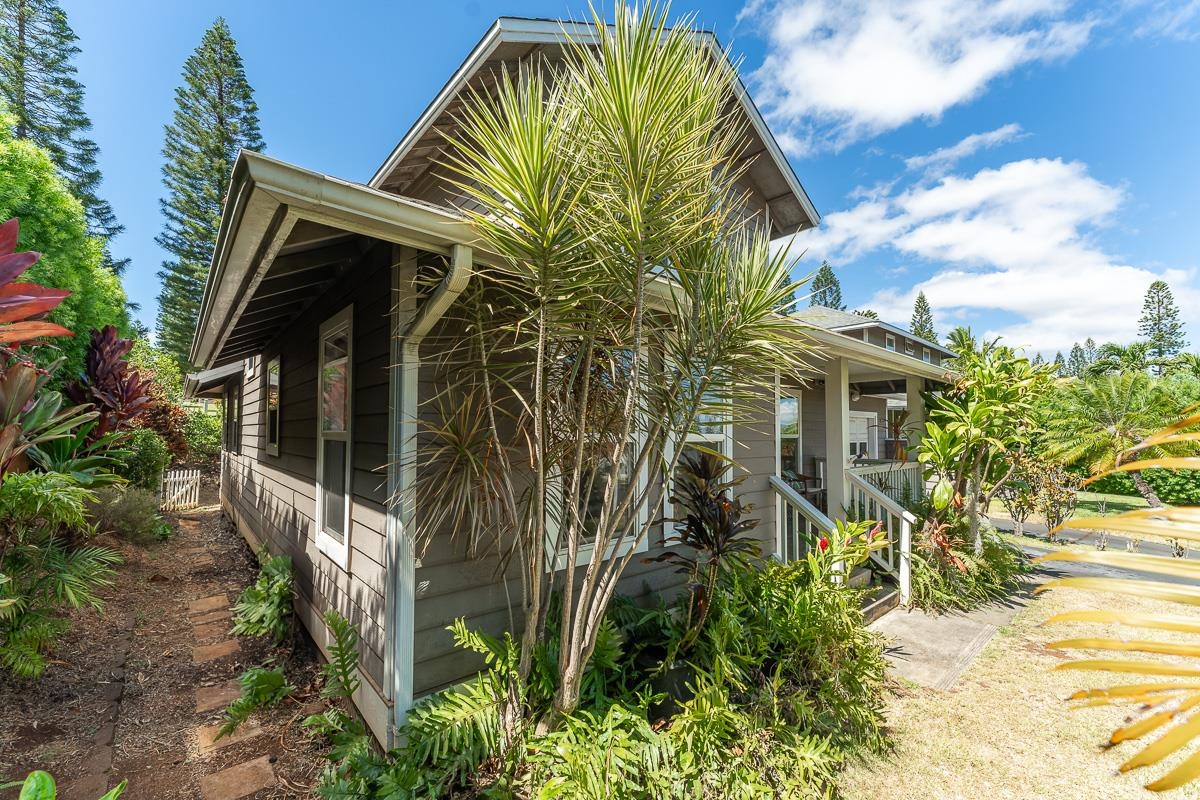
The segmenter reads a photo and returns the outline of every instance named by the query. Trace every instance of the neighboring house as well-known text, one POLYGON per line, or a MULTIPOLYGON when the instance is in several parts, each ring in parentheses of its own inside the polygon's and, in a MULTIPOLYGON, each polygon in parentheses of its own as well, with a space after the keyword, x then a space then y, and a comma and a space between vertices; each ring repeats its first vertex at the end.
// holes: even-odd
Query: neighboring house
MULTIPOLYGON (((190 394, 224 398, 225 440, 221 466, 221 505, 251 545, 290 555, 295 566, 298 615, 321 647, 328 645, 320 614, 332 606, 350 618, 362 635, 360 668, 364 681, 355 701, 378 738, 387 743, 415 698, 461 680, 479 667, 477 658, 454 648, 446 627, 455 617, 492 632, 515 628, 520 619, 518 578, 500 571, 494 552, 468 556, 439 535, 418 560, 408 534, 421 512, 402 491, 414 481, 421 401, 435 395, 437 375, 430 363, 440 342, 455 335, 438 321, 470 281, 475 263, 491 263, 491 255, 479 247, 435 158, 463 90, 477 86, 503 63, 562 48, 560 22, 501 18, 491 29, 366 186, 347 182, 255 154, 242 152, 235 166, 191 357, 204 371, 188 377, 190 394), (418 281, 418 272, 433 262, 444 268, 444 278, 435 290, 418 281)), ((876 322, 860 334, 796 320, 797 346, 815 347, 808 374, 762 386, 761 407, 751 419, 699 429, 694 436, 732 456, 746 476, 740 492, 754 508, 765 552, 785 559, 803 551, 804 531, 830 531, 832 522, 817 506, 886 518, 898 542, 907 522, 894 500, 897 486, 920 486, 920 475, 906 459, 885 460, 888 398, 904 397, 912 422, 922 416, 921 392, 942 378, 945 368, 874 342, 874 330, 912 337, 876 322)), ((745 181, 755 224, 778 238, 817 224, 817 213, 747 94, 738 97, 753 159, 745 181)), ((648 599, 682 587, 674 567, 636 560, 623 577, 620 592, 648 599)), ((882 558, 903 580, 904 562, 895 548, 882 558)), ((644 545, 649 557, 664 547, 661 525, 644 545)), ((704 43, 720 52, 710 34, 704 43)))

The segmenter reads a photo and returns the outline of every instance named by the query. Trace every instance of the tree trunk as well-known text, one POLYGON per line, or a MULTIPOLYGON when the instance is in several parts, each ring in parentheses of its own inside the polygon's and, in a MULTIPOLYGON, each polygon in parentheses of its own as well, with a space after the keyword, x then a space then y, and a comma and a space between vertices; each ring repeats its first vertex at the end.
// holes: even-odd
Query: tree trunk
POLYGON ((1152 508, 1160 508, 1164 505, 1152 488, 1147 482, 1141 472, 1141 471, 1129 471, 1129 476, 1140 494, 1152 508))
POLYGON ((977 460, 968 484, 967 504, 969 527, 970 533, 973 540, 973 552, 977 558, 983 555, 983 545, 980 531, 979 508, 981 471, 982 467, 981 462, 977 460))

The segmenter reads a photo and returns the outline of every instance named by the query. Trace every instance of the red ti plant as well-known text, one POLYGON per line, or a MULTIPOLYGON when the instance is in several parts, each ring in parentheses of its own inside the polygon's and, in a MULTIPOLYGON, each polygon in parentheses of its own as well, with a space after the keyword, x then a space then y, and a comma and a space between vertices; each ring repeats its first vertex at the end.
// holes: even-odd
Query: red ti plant
POLYGON ((119 336, 115 327, 109 324, 102 329, 92 331, 90 344, 85 356, 83 376, 64 387, 65 394, 76 403, 92 403, 99 415, 97 424, 88 435, 89 441, 95 441, 126 428, 130 422, 144 412, 151 400, 151 380, 143 378, 125 359, 133 345, 133 341, 119 336))
POLYGON ((26 451, 36 444, 65 437, 76 427, 95 416, 84 406, 63 408, 61 394, 45 390, 50 372, 38 368, 18 353, 15 346, 38 339, 74 335, 66 328, 39 317, 58 306, 69 292, 14 280, 41 258, 38 252, 16 252, 20 221, 14 218, 0 226, 0 477, 21 463, 26 451))

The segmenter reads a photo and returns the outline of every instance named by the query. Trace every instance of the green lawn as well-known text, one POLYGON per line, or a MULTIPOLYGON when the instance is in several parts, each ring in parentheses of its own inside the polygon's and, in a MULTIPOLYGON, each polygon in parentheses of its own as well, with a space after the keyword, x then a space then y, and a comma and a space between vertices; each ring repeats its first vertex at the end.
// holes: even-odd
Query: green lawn
MULTIPOLYGON (((1141 508, 1145 508, 1149 505, 1140 497, 1080 491, 1078 495, 1078 503, 1071 518, 1076 518, 1111 515, 1141 508)), ((989 510, 989 516, 1009 516, 1002 503, 994 499, 989 510)), ((1029 519, 1033 521, 1040 521, 1040 517, 1035 514, 1029 519)))

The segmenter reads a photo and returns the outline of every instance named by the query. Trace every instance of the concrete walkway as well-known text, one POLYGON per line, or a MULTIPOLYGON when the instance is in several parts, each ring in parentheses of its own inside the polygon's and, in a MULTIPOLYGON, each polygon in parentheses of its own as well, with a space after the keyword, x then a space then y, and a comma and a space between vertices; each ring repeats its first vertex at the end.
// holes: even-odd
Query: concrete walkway
MULTIPOLYGON (((1069 562, 1047 562, 1034 565, 1033 571, 1025 577, 1024 586, 1007 599, 991 603, 968 613, 928 614, 919 610, 893 609, 868 626, 888 639, 885 653, 894 674, 923 686, 944 690, 951 688, 962 673, 983 649, 998 629, 1006 624, 1031 602, 1036 601, 1032 593, 1036 586, 1054 578, 1077 576, 1128 578, 1191 585, 1190 578, 1159 575, 1092 564, 1069 562)), ((1022 547, 1030 559, 1048 553, 1049 549, 1022 547)), ((1170 553, 1164 545, 1162 554, 1170 553)))
POLYGON ((962 673, 982 650, 1000 627, 1006 624, 1029 603, 1030 595, 1027 589, 1004 601, 992 603, 967 613, 929 614, 919 610, 893 609, 870 625, 870 629, 883 635, 888 640, 885 653, 893 674, 923 686, 943 690, 950 689, 962 673))

